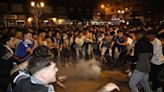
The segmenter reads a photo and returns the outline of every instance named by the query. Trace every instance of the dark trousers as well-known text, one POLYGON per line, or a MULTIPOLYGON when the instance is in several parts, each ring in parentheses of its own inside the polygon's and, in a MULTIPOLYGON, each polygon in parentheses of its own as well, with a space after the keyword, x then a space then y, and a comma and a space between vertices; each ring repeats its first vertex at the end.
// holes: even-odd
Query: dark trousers
POLYGON ((164 90, 164 82, 161 82, 162 86, 161 84, 162 87, 163 92, 164 90))
POLYGON ((160 87, 162 86, 162 84, 157 78, 162 68, 163 64, 161 65, 156 65, 151 63, 151 70, 150 75, 150 79, 152 82, 152 90, 155 91, 160 87))

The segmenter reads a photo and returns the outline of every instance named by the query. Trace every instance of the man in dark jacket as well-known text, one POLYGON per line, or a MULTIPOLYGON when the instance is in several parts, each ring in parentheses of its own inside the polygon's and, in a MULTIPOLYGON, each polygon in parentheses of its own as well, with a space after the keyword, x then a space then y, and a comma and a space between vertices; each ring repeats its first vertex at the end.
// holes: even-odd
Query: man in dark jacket
POLYGON ((20 61, 19 60, 19 58, 14 55, 14 53, 11 48, 13 41, 11 36, 3 35, 0 40, 0 89, 4 90, 5 92, 7 88, 10 81, 10 71, 13 67, 14 62, 20 61))
POLYGON ((17 77, 16 76, 14 80, 16 80, 16 84, 14 88, 13 92, 55 92, 53 85, 49 84, 50 83, 56 82, 56 74, 58 70, 58 68, 57 68, 55 63, 54 63, 49 55, 43 55, 39 56, 33 56, 30 60, 28 67, 29 68, 27 68, 32 75, 32 76, 27 75, 22 73, 23 74, 19 74, 21 75, 17 77))
POLYGON ((150 69, 150 60, 152 59, 153 51, 153 47, 149 40, 145 37, 145 33, 144 30, 140 30, 136 32, 136 35, 137 43, 135 44, 133 60, 136 61, 136 68, 131 78, 130 79, 129 85, 131 89, 132 92, 139 92, 137 85, 140 83, 143 87, 145 91, 146 92, 152 92, 149 85, 148 81, 150 69))

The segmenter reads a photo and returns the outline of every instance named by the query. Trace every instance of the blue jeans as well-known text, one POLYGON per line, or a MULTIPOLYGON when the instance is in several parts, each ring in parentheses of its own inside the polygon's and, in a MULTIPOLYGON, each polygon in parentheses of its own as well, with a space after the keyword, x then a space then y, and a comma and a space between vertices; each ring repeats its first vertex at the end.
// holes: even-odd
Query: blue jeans
POLYGON ((77 60, 78 60, 84 57, 84 52, 82 47, 76 47, 75 49, 77 60))
POLYGON ((147 73, 145 73, 135 70, 133 73, 132 77, 130 79, 129 85, 131 89, 132 92, 139 92, 138 86, 136 85, 141 84, 144 89, 145 92, 152 92, 152 90, 150 88, 148 80, 149 76, 149 74, 147 73))

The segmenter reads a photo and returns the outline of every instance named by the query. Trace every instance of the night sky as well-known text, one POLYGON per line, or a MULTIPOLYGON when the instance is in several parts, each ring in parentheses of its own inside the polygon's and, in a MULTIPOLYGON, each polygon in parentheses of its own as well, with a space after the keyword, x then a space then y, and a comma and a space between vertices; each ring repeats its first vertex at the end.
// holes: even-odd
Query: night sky
MULTIPOLYGON (((82 7, 83 7, 87 5, 88 5, 92 6, 96 4, 100 1, 102 0, 34 0, 35 1, 44 1, 45 3, 52 4, 52 5, 55 4, 55 5, 68 6, 73 7, 71 6, 79 7, 77 6, 82 7)), ((155 10, 157 10, 161 11, 159 10, 164 9, 164 0, 145 0, 143 1, 147 1, 148 5, 149 5, 148 8, 151 8, 155 10)), ((18 2, 27 1, 25 0, 0 0, 0 2, 17 2, 20 3, 18 2)), ((27 0, 28 1, 34 1, 32 0, 27 0)))
MULTIPOLYGON (((88 9, 93 9, 97 8, 98 2, 102 1, 103 0, 33 0, 35 1, 43 1, 46 3, 44 4, 51 5, 53 7, 55 6, 71 8, 80 8, 85 9, 86 7, 86 9, 90 8, 88 9)), ((145 6, 146 10, 151 11, 151 14, 156 15, 160 14, 164 14, 164 0, 144 0, 147 4, 146 8, 145 6)), ((29 1, 34 1, 32 0, 0 0, 0 2, 9 2, 22 3, 20 2, 28 3, 28 1, 31 2, 29 1)), ((29 4, 30 6, 30 3, 29 4)))

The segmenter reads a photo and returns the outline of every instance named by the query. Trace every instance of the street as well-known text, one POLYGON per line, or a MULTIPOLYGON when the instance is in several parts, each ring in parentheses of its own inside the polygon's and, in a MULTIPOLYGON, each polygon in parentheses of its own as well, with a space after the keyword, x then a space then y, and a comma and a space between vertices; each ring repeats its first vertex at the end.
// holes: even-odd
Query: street
MULTIPOLYGON (((110 69, 102 70, 101 75, 96 78, 92 78, 87 76, 83 76, 82 72, 78 70, 76 70, 77 65, 76 67, 67 67, 69 68, 64 67, 60 68, 59 66, 59 75, 66 75, 67 77, 66 81, 64 83, 66 87, 66 89, 60 88, 61 87, 56 87, 56 92, 96 92, 102 87, 106 84, 111 82, 114 83, 120 87, 120 92, 130 92, 129 85, 128 87, 128 82, 126 81, 122 81, 126 79, 126 74, 117 69, 110 69)), ((114 90, 114 92, 118 92, 116 91, 114 90)))

